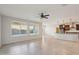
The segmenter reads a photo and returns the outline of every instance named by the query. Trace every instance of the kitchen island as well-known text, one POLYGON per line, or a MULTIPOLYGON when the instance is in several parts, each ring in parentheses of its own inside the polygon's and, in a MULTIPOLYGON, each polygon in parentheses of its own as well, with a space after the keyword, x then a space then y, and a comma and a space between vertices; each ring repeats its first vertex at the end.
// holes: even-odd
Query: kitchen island
POLYGON ((67 31, 64 33, 56 33, 54 37, 58 39, 65 40, 75 41, 79 41, 79 30, 72 29, 68 31, 67 31))

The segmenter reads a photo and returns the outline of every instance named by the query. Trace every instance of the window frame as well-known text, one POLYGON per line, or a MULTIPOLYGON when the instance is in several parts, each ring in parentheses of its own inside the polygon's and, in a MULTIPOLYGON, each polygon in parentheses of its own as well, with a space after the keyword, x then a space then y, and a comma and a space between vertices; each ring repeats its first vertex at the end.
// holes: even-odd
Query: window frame
POLYGON ((27 23, 19 21, 15 21, 11 22, 10 26, 11 30, 11 34, 13 37, 20 36, 24 36, 28 34, 28 27, 27 23), (12 34, 12 27, 11 26, 13 22, 19 23, 20 25, 19 25, 20 27, 19 32, 21 33, 17 34, 12 34), (21 25, 24 25, 27 27, 26 32, 27 33, 23 34, 21 32, 22 28, 21 30, 21 25))
MULTIPOLYGON (((13 21, 10 23, 11 35, 12 37, 16 37, 27 36, 39 35, 39 24, 31 23, 32 22, 28 23, 30 22, 26 23, 28 22, 17 21, 13 21), (12 29, 11 26, 13 22, 16 22, 21 24, 22 25, 26 25, 27 28, 26 33, 27 34, 20 34, 22 33, 18 34, 13 35, 12 33, 12 29), (36 27, 36 33, 30 33, 29 26, 33 26, 36 27)), ((21 33, 21 30, 20 31, 21 33)))

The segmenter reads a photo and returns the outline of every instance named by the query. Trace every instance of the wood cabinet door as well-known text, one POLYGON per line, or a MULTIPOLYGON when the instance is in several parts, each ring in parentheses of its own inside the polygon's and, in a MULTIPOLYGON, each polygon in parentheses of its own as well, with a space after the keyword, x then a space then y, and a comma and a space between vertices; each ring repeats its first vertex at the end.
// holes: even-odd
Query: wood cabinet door
POLYGON ((79 24, 76 24, 76 30, 79 30, 79 24))
POLYGON ((65 25, 65 30, 70 30, 70 25, 65 25))

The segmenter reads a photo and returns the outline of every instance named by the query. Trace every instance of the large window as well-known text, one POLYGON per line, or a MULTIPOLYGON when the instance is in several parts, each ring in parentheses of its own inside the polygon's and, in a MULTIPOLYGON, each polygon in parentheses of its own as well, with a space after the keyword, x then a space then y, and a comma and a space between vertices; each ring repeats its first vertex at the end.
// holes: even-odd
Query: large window
POLYGON ((12 35, 16 35, 23 34, 27 34, 28 29, 27 25, 19 22, 12 22, 11 27, 12 31, 12 35))
POLYGON ((26 22, 20 22, 16 21, 11 23, 11 27, 12 35, 16 36, 14 35, 28 34, 26 35, 32 34, 37 35, 39 31, 38 30, 38 26, 37 25, 33 25, 29 24, 31 25, 24 23, 26 22))

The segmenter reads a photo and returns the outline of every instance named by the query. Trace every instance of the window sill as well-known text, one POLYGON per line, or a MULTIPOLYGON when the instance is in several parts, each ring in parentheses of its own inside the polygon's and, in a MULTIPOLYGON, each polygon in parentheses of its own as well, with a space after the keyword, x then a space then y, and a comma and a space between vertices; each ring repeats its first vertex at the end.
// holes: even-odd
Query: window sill
POLYGON ((27 34, 21 34, 17 35, 12 35, 12 37, 16 37, 27 36, 27 34))
POLYGON ((16 35, 12 35, 12 37, 17 37, 26 36, 30 35, 28 36, 39 35, 38 33, 32 33, 30 34, 22 34, 16 35))
POLYGON ((38 35, 38 33, 31 33, 28 35, 38 35))

